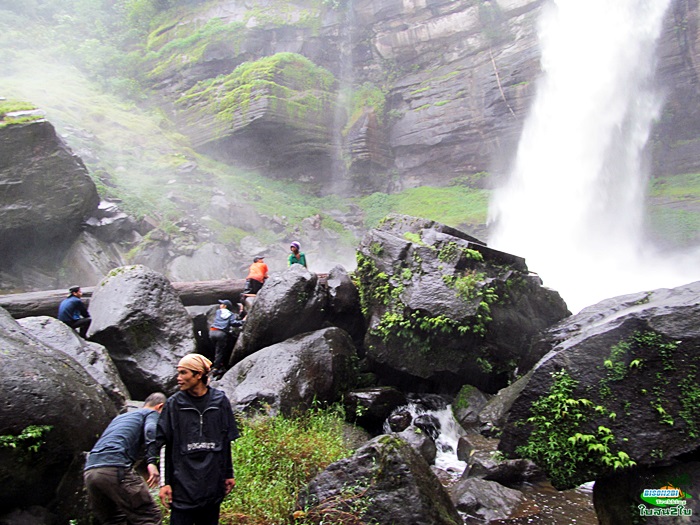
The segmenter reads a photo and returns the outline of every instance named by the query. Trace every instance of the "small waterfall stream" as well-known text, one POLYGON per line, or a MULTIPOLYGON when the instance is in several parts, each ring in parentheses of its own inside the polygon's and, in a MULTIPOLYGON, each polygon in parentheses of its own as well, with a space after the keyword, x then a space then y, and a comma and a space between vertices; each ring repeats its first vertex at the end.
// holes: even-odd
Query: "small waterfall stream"
MULTIPOLYGON (((405 432, 425 432, 430 435, 436 446, 435 467, 445 473, 439 477, 444 485, 448 487, 458 482, 467 468, 467 462, 459 460, 457 452, 460 438, 467 433, 456 420, 453 415, 452 406, 438 396, 426 394, 410 396, 409 404, 396 408, 383 424, 384 433, 393 433, 391 422, 394 416, 399 416, 407 425, 405 432)), ((548 483, 526 484, 518 488, 527 498, 527 503, 506 521, 514 525, 528 524, 547 525, 575 524, 582 525, 596 525, 598 521, 592 506, 592 482, 574 490, 558 491, 548 483)), ((488 525, 492 521, 460 512, 465 525, 488 525)), ((503 523, 499 518, 492 523, 503 523)))
POLYGON ((530 115, 525 123, 513 169, 506 185, 494 192, 489 216, 494 228, 490 241, 491 246, 526 257, 529 267, 540 274, 546 285, 559 291, 573 312, 608 297, 661 287, 677 286, 700 278, 699 253, 683 256, 658 253, 644 239, 644 200, 648 179, 644 153, 651 126, 662 108, 662 94, 654 83, 655 49, 670 0, 553 0, 543 7, 539 28, 542 74, 530 115))

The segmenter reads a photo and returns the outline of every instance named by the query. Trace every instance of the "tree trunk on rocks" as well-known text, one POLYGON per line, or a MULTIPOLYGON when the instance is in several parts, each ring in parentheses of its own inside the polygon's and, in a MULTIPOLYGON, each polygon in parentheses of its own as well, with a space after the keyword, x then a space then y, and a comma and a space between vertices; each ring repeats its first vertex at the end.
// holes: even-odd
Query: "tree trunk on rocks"
MULTIPOLYGON (((237 302, 244 289, 245 279, 228 279, 224 280, 188 282, 173 282, 172 285, 185 306, 205 305, 216 304, 219 299, 227 299, 237 302)), ((67 290, 49 290, 0 296, 0 306, 6 310, 16 319, 43 315, 56 317, 60 303, 67 295, 67 290)), ((83 292, 83 300, 88 304, 95 287, 84 287, 83 292)))

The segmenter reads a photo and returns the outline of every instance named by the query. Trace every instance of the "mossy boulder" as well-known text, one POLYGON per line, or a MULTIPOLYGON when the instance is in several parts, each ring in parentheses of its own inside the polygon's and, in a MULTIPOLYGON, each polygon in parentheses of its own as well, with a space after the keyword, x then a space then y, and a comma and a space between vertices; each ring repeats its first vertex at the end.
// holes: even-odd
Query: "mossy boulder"
POLYGON ((278 53, 272 56, 241 64, 229 74, 197 83, 177 101, 178 119, 186 134, 191 137, 195 146, 216 157, 228 161, 234 160, 252 166, 266 166, 272 174, 290 176, 302 173, 307 177, 323 172, 330 166, 333 140, 332 132, 336 113, 336 81, 333 74, 304 57, 294 53, 278 53))
POLYGON ((643 292, 610 299, 585 309, 551 328, 536 347, 549 346, 549 350, 536 366, 511 407, 501 435, 500 449, 508 455, 532 459, 546 472, 555 487, 565 489, 617 473, 636 464, 639 468, 666 465, 698 453, 700 432, 700 337, 697 320, 700 315, 700 281, 680 287, 643 292))
POLYGON ((359 247, 357 273, 363 310, 370 324, 364 341, 368 358, 376 372, 388 383, 413 389, 417 387, 454 394, 465 384, 471 384, 488 393, 494 393, 508 384, 534 335, 570 314, 558 293, 543 287, 538 276, 530 274, 523 258, 491 249, 474 237, 436 222, 402 215, 392 215, 365 236, 359 247))

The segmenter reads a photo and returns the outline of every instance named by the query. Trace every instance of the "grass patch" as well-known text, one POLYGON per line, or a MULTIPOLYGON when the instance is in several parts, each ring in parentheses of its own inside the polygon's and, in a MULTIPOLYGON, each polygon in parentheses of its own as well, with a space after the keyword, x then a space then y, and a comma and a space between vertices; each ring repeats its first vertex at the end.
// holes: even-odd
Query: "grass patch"
POLYGON ((431 219, 453 227, 467 226, 473 224, 485 224, 488 210, 488 191, 469 188, 463 186, 441 187, 422 186, 417 188, 412 188, 396 194, 375 193, 359 200, 358 204, 366 214, 365 226, 373 229, 388 213, 399 213, 431 219))
POLYGON ((650 208, 649 223, 652 231, 659 236, 675 245, 684 246, 690 246, 700 241, 700 174, 684 174, 653 179, 649 192, 654 205, 650 208))
POLYGON ((344 414, 338 409, 314 409, 292 418, 263 416, 241 421, 241 437, 235 443, 233 449, 233 461, 236 477, 236 486, 222 504, 220 523, 231 525, 279 525, 296 523, 292 516, 295 510, 297 495, 313 478, 331 463, 352 454, 343 439, 344 414))

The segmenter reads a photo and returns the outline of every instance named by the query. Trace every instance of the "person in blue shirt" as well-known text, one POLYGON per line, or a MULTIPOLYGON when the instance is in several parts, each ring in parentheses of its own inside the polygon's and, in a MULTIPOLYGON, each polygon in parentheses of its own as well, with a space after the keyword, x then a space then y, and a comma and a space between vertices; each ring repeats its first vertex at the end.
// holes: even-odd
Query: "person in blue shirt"
POLYGON ((216 311, 215 318, 210 328, 209 337, 215 346, 215 357, 211 374, 214 379, 218 379, 224 372, 224 368, 228 360, 228 354, 230 351, 230 341, 233 328, 241 326, 243 322, 239 317, 242 310, 242 305, 238 305, 239 314, 232 312, 233 306, 232 301, 226 300, 219 300, 219 309, 216 311))
POLYGON ((78 328, 81 337, 86 338, 88 329, 91 323, 91 318, 85 305, 81 299, 83 294, 80 286, 72 286, 69 290, 69 296, 60 303, 58 313, 58 319, 74 329, 78 328))
POLYGON ((160 511, 150 494, 149 489, 157 486, 160 476, 158 465, 159 450, 156 444, 156 436, 158 419, 166 401, 166 396, 159 391, 148 396, 144 402, 143 408, 122 414, 114 418, 90 452, 84 468, 84 479, 90 505, 94 514, 103 525, 112 525, 128 523, 132 525, 161 525, 162 519, 160 511), (148 476, 146 482, 132 467, 140 457, 145 446, 148 476))

